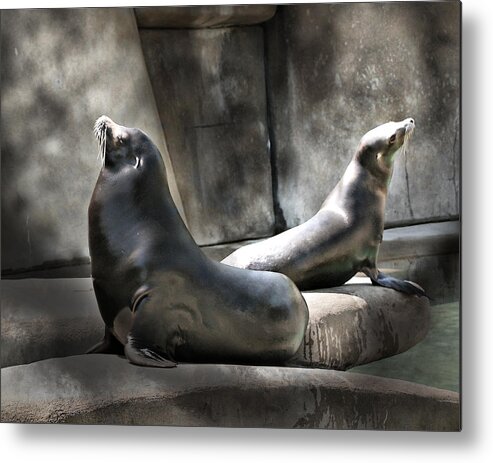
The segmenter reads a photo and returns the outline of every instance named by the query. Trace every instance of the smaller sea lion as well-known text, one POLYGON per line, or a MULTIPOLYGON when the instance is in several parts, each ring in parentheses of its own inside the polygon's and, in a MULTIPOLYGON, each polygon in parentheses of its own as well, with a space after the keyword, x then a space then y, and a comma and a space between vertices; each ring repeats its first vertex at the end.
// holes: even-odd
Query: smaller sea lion
POLYGON ((377 269, 376 262, 384 228, 384 217, 385 205, 393 168, 394 157, 398 149, 406 145, 416 125, 412 117, 399 122, 389 122, 375 128, 364 135, 354 156, 341 179, 322 205, 316 215, 304 223, 268 239, 242 247, 224 259, 223 263, 240 268, 275 271, 285 274, 302 290, 308 290, 342 285, 359 271, 364 272, 371 280, 373 284, 391 288, 408 294, 425 295, 424 291, 415 283, 385 275, 377 269))

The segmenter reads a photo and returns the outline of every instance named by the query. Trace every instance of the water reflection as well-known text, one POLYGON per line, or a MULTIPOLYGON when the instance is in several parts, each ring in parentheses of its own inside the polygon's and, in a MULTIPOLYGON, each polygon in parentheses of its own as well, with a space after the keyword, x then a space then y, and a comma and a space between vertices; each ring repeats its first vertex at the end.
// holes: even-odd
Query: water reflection
POLYGON ((459 323, 459 302, 432 306, 431 325, 430 330, 424 341, 404 353, 366 365, 353 368, 351 372, 356 372, 405 380, 454 391, 459 391, 459 366, 460 362, 459 345, 460 334, 459 323))

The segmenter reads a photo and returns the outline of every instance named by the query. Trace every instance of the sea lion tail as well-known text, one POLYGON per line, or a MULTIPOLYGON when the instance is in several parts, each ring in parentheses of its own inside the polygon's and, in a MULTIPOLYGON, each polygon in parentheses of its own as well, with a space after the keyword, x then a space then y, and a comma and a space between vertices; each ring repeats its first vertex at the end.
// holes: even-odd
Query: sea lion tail
POLYGON ((375 278, 369 275, 373 285, 375 285, 390 288, 407 294, 427 297, 430 300, 429 296, 425 293, 424 289, 417 284, 413 282, 406 280, 401 280, 390 276, 378 271, 377 278, 375 278))

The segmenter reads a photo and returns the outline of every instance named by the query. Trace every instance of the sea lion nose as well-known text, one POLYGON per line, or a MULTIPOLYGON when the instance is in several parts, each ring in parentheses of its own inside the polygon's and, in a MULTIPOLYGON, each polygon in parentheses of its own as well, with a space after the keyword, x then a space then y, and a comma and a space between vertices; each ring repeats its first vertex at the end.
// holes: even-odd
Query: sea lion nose
POLYGON ((112 119, 105 115, 101 115, 96 121, 94 127, 95 132, 100 132, 104 131, 105 132, 110 128, 116 124, 112 121, 112 119))
POLYGON ((98 122, 102 124, 109 125, 109 124, 113 124, 113 121, 108 116, 104 115, 103 115, 99 117, 97 121, 98 122))

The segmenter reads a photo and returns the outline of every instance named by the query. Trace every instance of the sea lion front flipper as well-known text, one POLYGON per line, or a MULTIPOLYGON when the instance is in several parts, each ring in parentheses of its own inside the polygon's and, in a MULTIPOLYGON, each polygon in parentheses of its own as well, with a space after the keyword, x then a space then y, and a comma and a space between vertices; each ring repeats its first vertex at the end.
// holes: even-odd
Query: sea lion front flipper
POLYGON ((148 288, 142 288, 136 292, 132 302, 133 321, 131 329, 127 336, 127 342, 125 345, 125 355, 129 362, 136 365, 152 367, 165 368, 176 367, 176 362, 166 358, 162 348, 155 345, 148 326, 146 322, 146 312, 153 311, 152 301, 149 295, 148 288))
POLYGON ((125 355, 130 363, 141 366, 167 368, 176 367, 176 363, 165 358, 160 354, 154 350, 147 347, 141 346, 138 341, 129 334, 127 343, 125 346, 125 355))
POLYGON ((406 280, 401 280, 390 276, 381 272, 377 269, 363 269, 363 271, 371 280, 373 285, 375 285, 389 288, 408 294, 422 296, 429 298, 426 294, 424 290, 417 284, 413 282, 406 280))
POLYGON ((122 355, 124 354, 124 350, 123 346, 107 327, 105 327, 105 332, 103 340, 98 343, 85 352, 88 354, 94 354, 98 353, 107 354, 122 355))

